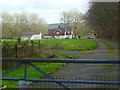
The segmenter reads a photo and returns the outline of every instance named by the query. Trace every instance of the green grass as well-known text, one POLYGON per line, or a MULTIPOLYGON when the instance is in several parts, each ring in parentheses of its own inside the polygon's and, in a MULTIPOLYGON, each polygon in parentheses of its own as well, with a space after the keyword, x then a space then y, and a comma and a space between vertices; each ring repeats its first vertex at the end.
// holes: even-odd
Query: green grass
POLYGON ((45 40, 41 40, 41 42, 44 46, 45 44, 45 49, 53 49, 68 50, 80 50, 81 51, 88 50, 96 48, 97 44, 94 40, 86 39, 45 39, 47 40, 43 39, 45 40))
MULTIPOLYGON (((94 40, 88 39, 41 39, 40 42, 42 46, 40 47, 43 49, 51 49, 66 50, 80 50, 81 51, 88 50, 96 48, 97 44, 94 40)), ((2 43, 3 47, 6 43, 3 42, 7 42, 9 45, 10 46, 15 45, 16 40, 5 40, 1 41, 4 43, 2 43)), ((33 40, 33 42, 37 42, 40 40, 33 40)), ((22 40, 22 41, 26 41, 26 40, 22 40)), ((29 40, 27 40, 27 41, 31 41, 29 40)))
MULTIPOLYGON (((45 49, 51 49, 66 50, 82 50, 80 51, 88 50, 96 48, 97 44, 94 40, 86 39, 41 39, 40 42, 42 46, 40 47, 44 50, 45 49)), ((54 70, 62 65, 62 63, 56 63, 58 64, 54 63, 35 63, 33 64, 40 68, 47 73, 53 72, 54 70)), ((41 74, 33 69, 32 67, 28 66, 28 78, 37 79, 43 76, 41 75, 43 74, 41 74)), ((23 72, 24 72, 22 67, 18 69, 17 69, 10 73, 11 74, 6 75, 6 77, 21 78, 23 78, 23 72)), ((5 81, 5 79, 2 83, 4 84, 2 85, 6 85, 10 88, 17 88, 18 86, 18 81, 5 81)), ((6 40, 2 41, 3 43, 3 45, 5 45, 4 42, 8 42, 9 45, 10 43, 10 47, 16 43, 16 40, 6 40)), ((70 57, 68 55, 58 54, 57 57, 55 57, 53 58, 66 59, 70 57)), ((40 40, 33 40, 34 42, 38 42, 40 40)), ((5 71, 4 69, 3 72, 5 71)))
MULTIPOLYGON (((57 68, 61 67, 64 63, 33 63, 33 64, 42 70, 47 73, 54 72, 57 68)), ((27 76, 27 78, 32 79, 39 79, 44 76, 39 72, 35 70, 35 69, 30 66, 27 67, 27 73, 28 71, 27 76)), ((25 67, 22 66, 20 67, 17 69, 16 69, 3 77, 17 78, 23 78, 24 76, 23 75, 24 71, 23 68, 25 67)), ((2 85, 7 85, 9 89, 10 88, 18 88, 18 81, 9 81, 3 80, 2 83, 2 85)), ((56 55, 58 56, 54 58, 57 58, 61 59, 65 59, 69 58, 69 55, 60 54, 60 53, 56 55)), ((3 70, 4 73, 6 70, 3 70)), ((75 58, 74 56, 73 58, 75 58)))
MULTIPOLYGON (((54 71, 54 70, 59 67, 64 63, 34 63, 35 67, 36 66, 47 73, 54 71)), ((29 65, 27 71, 29 72, 27 74, 27 78, 34 79, 40 79, 40 77, 44 76, 39 72, 35 70, 35 69, 30 66, 29 65)), ((23 67, 20 68, 15 70, 9 74, 4 77, 18 78, 23 78, 24 76, 23 77, 24 70, 23 72, 23 67)), ((7 81, 6 80, 2 81, 2 83, 3 85, 7 85, 9 89, 10 88, 18 88, 18 81, 7 81)))

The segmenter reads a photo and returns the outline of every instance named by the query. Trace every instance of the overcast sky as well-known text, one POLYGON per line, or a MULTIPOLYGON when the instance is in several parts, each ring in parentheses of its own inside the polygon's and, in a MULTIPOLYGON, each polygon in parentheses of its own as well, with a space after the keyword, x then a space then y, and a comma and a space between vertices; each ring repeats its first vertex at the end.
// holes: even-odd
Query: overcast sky
POLYGON ((11 13, 18 12, 18 13, 23 12, 36 13, 41 17, 44 19, 45 19, 46 22, 50 24, 51 23, 59 23, 60 14, 63 10, 64 11, 68 10, 72 8, 76 8, 82 12, 83 13, 85 13, 86 12, 88 8, 88 4, 89 0, 0 0, 0 13, 3 12, 7 12, 11 13))

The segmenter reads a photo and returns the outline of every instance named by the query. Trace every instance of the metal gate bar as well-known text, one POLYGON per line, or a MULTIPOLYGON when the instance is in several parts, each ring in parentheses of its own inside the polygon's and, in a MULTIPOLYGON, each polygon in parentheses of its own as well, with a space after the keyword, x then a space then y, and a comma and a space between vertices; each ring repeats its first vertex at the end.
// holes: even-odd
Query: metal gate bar
MULTIPOLYGON (((49 78, 50 79, 54 80, 54 78, 43 71, 34 65, 30 63, 29 63, 31 66, 41 73, 45 76, 49 78)), ((55 82, 64 88, 69 89, 68 87, 64 85, 60 82, 55 82)))
POLYGON ((120 59, 110 59, 112 60, 108 59, 40 59, 36 58, 38 59, 34 58, 0 58, 2 61, 3 62, 41 62, 54 63, 93 63, 98 64, 102 63, 107 64, 105 63, 111 64, 109 63, 114 64, 120 64, 120 59))
MULTIPOLYGON (((43 82, 53 82, 66 83, 76 83, 89 84, 107 84, 110 85, 108 84, 113 85, 120 85, 120 82, 117 82, 113 81, 115 82, 111 81, 89 81, 75 80, 66 80, 52 79, 26 79, 27 80, 25 81, 30 81, 43 82)), ((25 79, 17 78, 2 78, 2 80, 12 80, 16 81, 21 80, 25 80, 25 79)))
POLYGON ((20 63, 16 65, 5 72, 1 75, 0 76, 1 77, 7 74, 21 66, 23 63, 20 63))
POLYGON ((44 82, 55 82, 64 88, 69 90, 69 88, 63 84, 61 83, 75 83, 90 84, 105 84, 116 85, 120 85, 120 82, 106 81, 90 81, 74 80, 63 80, 55 79, 40 69, 31 63, 32 62, 38 62, 45 63, 43 62, 52 63, 83 63, 98 64, 120 64, 120 60, 118 59, 113 60, 103 59, 42 59, 26 58, 2 58, 2 62, 20 62, 20 63, 16 65, 4 73, 0 76, 1 77, 0 79, 5 80, 22 80, 29 81, 44 82), (50 79, 27 79, 27 65, 29 65, 36 69, 36 70, 40 72, 44 75, 48 77, 50 79), (15 69, 21 66, 23 63, 24 65, 24 78, 4 78, 3 76, 9 73, 15 69))

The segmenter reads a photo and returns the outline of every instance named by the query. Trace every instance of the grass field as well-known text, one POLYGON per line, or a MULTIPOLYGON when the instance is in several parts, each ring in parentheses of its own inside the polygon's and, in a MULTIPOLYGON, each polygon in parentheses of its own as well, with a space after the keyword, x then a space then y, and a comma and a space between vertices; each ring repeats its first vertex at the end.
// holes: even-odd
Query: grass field
MULTIPOLYGON (((66 50, 80 50, 81 51, 88 50, 96 48, 97 44, 94 40, 88 39, 45 39, 41 40, 41 45, 42 43, 44 47, 42 48, 47 49, 51 49, 66 50)), ((37 42, 37 40, 33 40, 36 42, 37 42)))
MULTIPOLYGON (((97 44, 94 40, 86 39, 41 39, 40 41, 42 50, 47 49, 45 50, 50 49, 65 50, 82 50, 80 51, 88 50, 96 48, 97 44)), ((61 63, 55 64, 57 63, 35 63, 33 64, 37 66, 47 73, 53 72, 54 70, 62 65, 61 63)), ((28 66, 28 78, 37 79, 39 79, 43 75, 33 69, 32 67, 28 66)), ((9 74, 4 77, 22 78, 23 78, 23 72, 24 72, 22 68, 22 67, 15 70, 9 74)), ((18 88, 18 82, 16 81, 3 81, 2 83, 3 85, 7 85, 10 88, 18 88)), ((68 55, 58 54, 56 58, 62 59, 66 59, 70 57, 68 55)), ((9 43, 7 44, 11 44, 8 46, 10 47, 16 43, 16 40, 8 40, 4 41, 9 43)), ((34 42, 38 42, 40 40, 33 40, 34 42)), ((39 57, 34 57, 37 58, 41 58, 39 57)), ((7 70, 3 70, 3 72, 5 71, 7 70)), ((5 45, 4 43, 3 45, 5 45)), ((8 49, 9 51, 9 48, 8 49)))
MULTIPOLYGON (((57 68, 61 67, 61 65, 65 64, 63 63, 33 63, 33 64, 42 70, 47 73, 54 72, 57 68)), ((35 70, 35 69, 30 66, 27 67, 27 73, 28 71, 27 76, 27 78, 34 79, 40 79, 43 75, 39 72, 35 70)), ((24 69, 23 68, 25 67, 21 66, 20 68, 16 69, 3 77, 19 78, 23 78, 24 76, 23 77, 24 69)), ((2 85, 7 85, 9 89, 10 88, 18 88, 18 81, 9 81, 3 80, 2 83, 2 85)), ((61 59, 68 59, 69 57, 69 55, 60 54, 58 53, 56 58, 61 59)), ((8 69, 1 71, 4 72, 8 69)), ((73 59, 76 57, 72 57, 73 59)))
MULTIPOLYGON (((83 51, 84 50, 88 50, 96 48, 97 44, 94 40, 88 39, 41 39, 40 42, 42 46, 41 47, 41 48, 46 49, 52 49, 67 50, 79 50, 83 51)), ((7 42, 11 48, 13 44, 14 46, 17 40, 4 40, 2 41, 3 43, 2 42, 3 47, 7 42)), ((40 41, 38 40, 33 40, 34 43, 40 41)), ((22 41, 26 41, 26 40, 22 40, 22 41)), ((27 41, 31 41, 29 40, 27 40, 27 41)))

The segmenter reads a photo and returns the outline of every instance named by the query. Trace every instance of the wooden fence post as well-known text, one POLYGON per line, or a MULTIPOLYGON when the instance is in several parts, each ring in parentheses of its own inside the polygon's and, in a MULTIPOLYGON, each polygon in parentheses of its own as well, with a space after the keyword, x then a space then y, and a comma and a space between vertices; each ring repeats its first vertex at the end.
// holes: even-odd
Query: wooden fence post
POLYGON ((40 49, 40 39, 38 43, 39 51, 40 49))
POLYGON ((18 45, 22 44, 21 43, 21 39, 19 37, 17 40, 18 45))
POLYGON ((21 43, 21 39, 19 38, 18 37, 17 42, 15 45, 16 57, 17 58, 19 58, 19 51, 18 47, 21 43))
POLYGON ((16 58, 18 58, 19 57, 18 52, 18 46, 16 42, 15 46, 16 58))
POLYGON ((34 50, 34 43, 31 39, 31 54, 33 54, 34 50))

